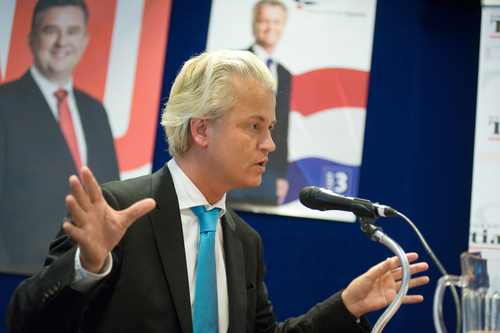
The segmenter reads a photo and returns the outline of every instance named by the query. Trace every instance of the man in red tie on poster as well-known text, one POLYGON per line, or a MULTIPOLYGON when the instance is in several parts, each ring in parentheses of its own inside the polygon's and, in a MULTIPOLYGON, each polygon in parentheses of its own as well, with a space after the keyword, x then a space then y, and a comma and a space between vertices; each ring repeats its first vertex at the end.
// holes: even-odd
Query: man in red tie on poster
POLYGON ((113 140, 106 112, 101 103, 73 86, 72 72, 82 57, 89 40, 87 25, 88 12, 83 0, 39 0, 34 10, 31 31, 28 36, 28 42, 33 58, 33 66, 19 79, 0 86, 0 272, 24 274, 32 274, 39 270, 48 251, 47 244, 53 237, 59 225, 60 213, 67 190, 67 178, 85 165, 91 167, 99 181, 103 182, 120 179, 113 140))

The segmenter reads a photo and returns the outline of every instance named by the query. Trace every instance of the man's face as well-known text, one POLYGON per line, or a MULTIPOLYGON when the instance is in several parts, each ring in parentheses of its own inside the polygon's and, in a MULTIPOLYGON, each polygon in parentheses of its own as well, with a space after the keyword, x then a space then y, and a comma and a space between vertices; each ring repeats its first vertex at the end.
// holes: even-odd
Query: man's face
POLYGON ((76 6, 55 6, 47 9, 41 12, 39 24, 29 36, 29 45, 34 57, 34 63, 38 70, 48 79, 59 84, 64 84, 80 60, 85 50, 88 40, 85 19, 83 10, 76 6))
POLYGON ((267 5, 262 5, 260 8, 256 18, 254 29, 254 35, 256 39, 256 43, 264 47, 274 47, 280 38, 284 30, 286 15, 285 10, 281 6, 267 5))
POLYGON ((235 90, 238 102, 218 119, 210 123, 207 129, 208 145, 208 161, 207 165, 211 165, 217 176, 217 183, 227 191, 233 188, 239 188, 254 187, 260 185, 269 153, 275 150, 275 146, 271 136, 271 130, 275 122, 275 97, 273 93, 264 89, 253 79, 247 80, 239 78, 233 78, 235 85, 235 90))

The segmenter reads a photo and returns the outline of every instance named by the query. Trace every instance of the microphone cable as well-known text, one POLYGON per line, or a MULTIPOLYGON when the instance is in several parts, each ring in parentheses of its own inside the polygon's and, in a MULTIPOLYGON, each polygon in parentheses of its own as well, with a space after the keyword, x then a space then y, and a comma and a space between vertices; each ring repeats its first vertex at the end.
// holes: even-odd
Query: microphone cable
MULTIPOLYGON (((433 261, 436 265, 438 269, 443 276, 448 275, 448 274, 443 266, 426 241, 425 239, 418 229, 409 218, 408 218, 403 214, 398 211, 396 215, 406 221, 414 231, 417 235, 424 247, 427 252, 433 261)), ((460 333, 462 324, 461 323, 461 310, 459 297, 455 285, 450 285, 455 305, 456 312, 457 316, 457 322, 456 333, 460 333)))

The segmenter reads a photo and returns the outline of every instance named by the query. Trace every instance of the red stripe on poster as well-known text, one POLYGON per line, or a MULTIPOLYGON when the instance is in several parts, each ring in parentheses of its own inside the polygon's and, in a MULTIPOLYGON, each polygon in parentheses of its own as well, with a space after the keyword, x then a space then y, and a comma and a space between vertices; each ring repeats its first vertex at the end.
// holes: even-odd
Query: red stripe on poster
POLYGON ((170 17, 171 1, 146 0, 145 4, 139 49, 132 107, 128 131, 123 137, 115 140, 115 144, 120 171, 127 171, 136 169, 152 162, 155 142, 160 97, 163 75, 164 62, 170 17))
POLYGON ((366 107, 369 77, 369 72, 349 69, 337 68, 326 68, 308 72, 298 75, 292 77, 291 104, 291 110, 300 112, 304 116, 323 110, 342 107, 366 107))

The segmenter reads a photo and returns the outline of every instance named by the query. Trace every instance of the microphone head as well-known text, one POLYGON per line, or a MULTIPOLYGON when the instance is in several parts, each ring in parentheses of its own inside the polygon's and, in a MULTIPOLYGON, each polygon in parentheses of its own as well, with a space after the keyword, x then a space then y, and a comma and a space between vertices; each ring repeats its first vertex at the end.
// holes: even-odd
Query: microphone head
POLYGON ((299 198, 300 202, 305 206, 312 209, 318 209, 316 200, 316 196, 320 190, 322 188, 315 186, 309 186, 304 188, 300 191, 299 198))

